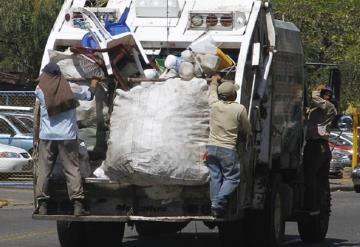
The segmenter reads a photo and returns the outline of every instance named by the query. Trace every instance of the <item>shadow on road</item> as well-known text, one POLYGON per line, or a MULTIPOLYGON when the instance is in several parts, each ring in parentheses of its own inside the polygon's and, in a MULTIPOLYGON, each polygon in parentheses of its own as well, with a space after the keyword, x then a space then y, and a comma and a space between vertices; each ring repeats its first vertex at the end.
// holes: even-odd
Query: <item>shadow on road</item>
POLYGON ((285 246, 288 247, 336 247, 345 247, 356 246, 360 246, 360 242, 349 242, 348 240, 331 238, 327 238, 324 242, 315 244, 309 244, 303 243, 299 237, 300 236, 292 235, 287 235, 287 240, 285 246))
MULTIPOLYGON (((200 233, 196 234, 192 233, 178 233, 180 234, 149 237, 140 237, 136 236, 128 237, 126 242, 121 246, 126 247, 147 247, 151 246, 164 247, 174 247, 195 246, 218 247, 220 246, 217 233, 200 233)), ((286 235, 286 241, 285 247, 345 247, 360 246, 360 242, 349 242, 349 240, 328 238, 324 242, 316 244, 307 244, 302 242, 299 236, 293 235, 286 235)))
POLYGON ((122 247, 147 247, 151 246, 162 247, 172 247, 197 246, 216 247, 220 246, 217 233, 200 233, 196 234, 192 233, 180 233, 173 235, 166 235, 159 237, 160 236, 148 237, 141 237, 135 236, 131 237, 127 237, 127 242, 123 243, 122 247))

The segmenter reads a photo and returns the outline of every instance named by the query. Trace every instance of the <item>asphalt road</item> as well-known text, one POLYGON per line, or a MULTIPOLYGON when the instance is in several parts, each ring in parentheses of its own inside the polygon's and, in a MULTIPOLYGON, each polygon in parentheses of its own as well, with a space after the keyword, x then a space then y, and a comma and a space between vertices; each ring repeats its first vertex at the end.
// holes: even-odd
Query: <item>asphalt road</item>
MULTIPOLYGON (((36 221, 31 219, 32 205, 31 207, 32 195, 32 190, 0 189, 0 198, 9 198, 12 206, 6 207, 0 209, 0 247, 59 247, 56 230, 55 222, 49 221, 36 221)), ((304 245, 299 238, 296 225, 295 223, 287 223, 286 238, 286 247, 303 247, 307 246, 316 247, 334 246, 339 247, 360 246, 360 195, 353 192, 332 192, 333 199, 332 214, 329 230, 325 243, 314 245, 304 245)), ((156 238, 138 238, 135 229, 126 228, 124 242, 124 247, 179 247, 177 246, 215 247, 220 246, 217 237, 217 230, 210 230, 201 223, 196 223, 192 222, 180 233, 175 236, 156 238)))

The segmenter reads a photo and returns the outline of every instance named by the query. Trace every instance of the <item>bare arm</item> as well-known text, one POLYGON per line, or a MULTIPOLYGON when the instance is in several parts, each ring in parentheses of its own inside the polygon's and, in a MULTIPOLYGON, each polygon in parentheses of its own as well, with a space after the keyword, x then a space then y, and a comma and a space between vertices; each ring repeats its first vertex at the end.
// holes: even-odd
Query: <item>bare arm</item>
POLYGON ((208 102, 210 106, 210 107, 214 104, 219 101, 218 97, 217 92, 218 83, 213 81, 210 84, 210 91, 209 95, 208 102))
POLYGON ((210 106, 210 107, 214 104, 219 101, 217 92, 217 88, 219 84, 218 83, 219 80, 221 80, 221 77, 217 75, 215 75, 211 77, 210 87, 210 91, 209 95, 208 102, 210 106))
POLYGON ((336 108, 335 107, 331 102, 320 97, 320 92, 318 91, 313 91, 312 94, 311 103, 311 107, 317 107, 321 109, 325 112, 327 116, 327 120, 323 123, 320 124, 327 124, 331 122, 335 117, 337 114, 336 108))
POLYGON ((332 107, 329 104, 333 105, 332 104, 326 100, 320 97, 320 91, 314 91, 312 92, 311 103, 311 107, 318 107, 324 110, 325 110, 330 107, 332 107))

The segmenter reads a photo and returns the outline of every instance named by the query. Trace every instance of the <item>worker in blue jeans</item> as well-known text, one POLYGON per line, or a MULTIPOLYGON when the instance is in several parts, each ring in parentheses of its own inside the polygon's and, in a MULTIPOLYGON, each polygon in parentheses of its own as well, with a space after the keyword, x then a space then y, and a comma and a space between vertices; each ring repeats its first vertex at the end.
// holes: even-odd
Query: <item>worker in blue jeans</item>
POLYGON ((210 113, 210 133, 208 143, 208 157, 207 164, 210 174, 210 186, 211 208, 212 214, 216 217, 222 217, 225 212, 229 197, 235 191, 239 184, 240 180, 240 164, 237 149, 237 141, 246 141, 247 137, 251 134, 251 128, 250 123, 247 117, 247 112, 244 106, 236 102, 237 94, 236 92, 238 88, 232 81, 225 81, 219 85, 221 78, 217 75, 211 78, 209 97, 210 113))

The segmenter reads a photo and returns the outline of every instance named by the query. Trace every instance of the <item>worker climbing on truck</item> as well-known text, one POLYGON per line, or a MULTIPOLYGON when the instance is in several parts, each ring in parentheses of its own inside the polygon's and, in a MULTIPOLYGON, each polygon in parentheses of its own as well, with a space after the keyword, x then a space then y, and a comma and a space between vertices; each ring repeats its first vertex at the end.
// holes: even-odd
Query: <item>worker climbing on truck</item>
POLYGON ((241 137, 246 138, 251 132, 251 126, 247 116, 247 112, 244 106, 235 102, 237 95, 237 85, 230 81, 224 81, 219 86, 217 82, 221 82, 221 77, 216 75, 211 78, 209 97, 210 113, 210 132, 208 144, 208 159, 207 163, 210 174, 210 188, 211 206, 212 214, 216 217, 221 217, 225 212, 227 201, 232 193, 236 190, 240 181, 240 166, 239 159, 236 147, 239 132, 242 133, 241 137))
POLYGON ((61 157, 63 161, 62 164, 67 182, 67 187, 69 196, 74 205, 74 215, 78 216, 87 214, 83 206, 84 195, 79 166, 79 154, 78 131, 75 109, 78 103, 77 100, 91 100, 94 96, 97 79, 93 79, 90 88, 85 86, 72 86, 62 75, 59 66, 54 63, 49 63, 44 68, 38 85, 35 92, 40 104, 39 163, 39 170, 36 185, 36 197, 38 204, 37 213, 43 215, 48 214, 48 204, 50 197, 48 190, 49 181, 57 158, 61 157))
POLYGON ((318 89, 312 92, 310 107, 308 110, 307 124, 306 143, 304 151, 304 168, 305 190, 305 209, 312 211, 319 211, 319 187, 328 185, 328 175, 331 158, 331 152, 328 143, 329 133, 329 128, 337 113, 334 105, 330 101, 332 97, 332 91, 329 87, 320 86, 318 89))

